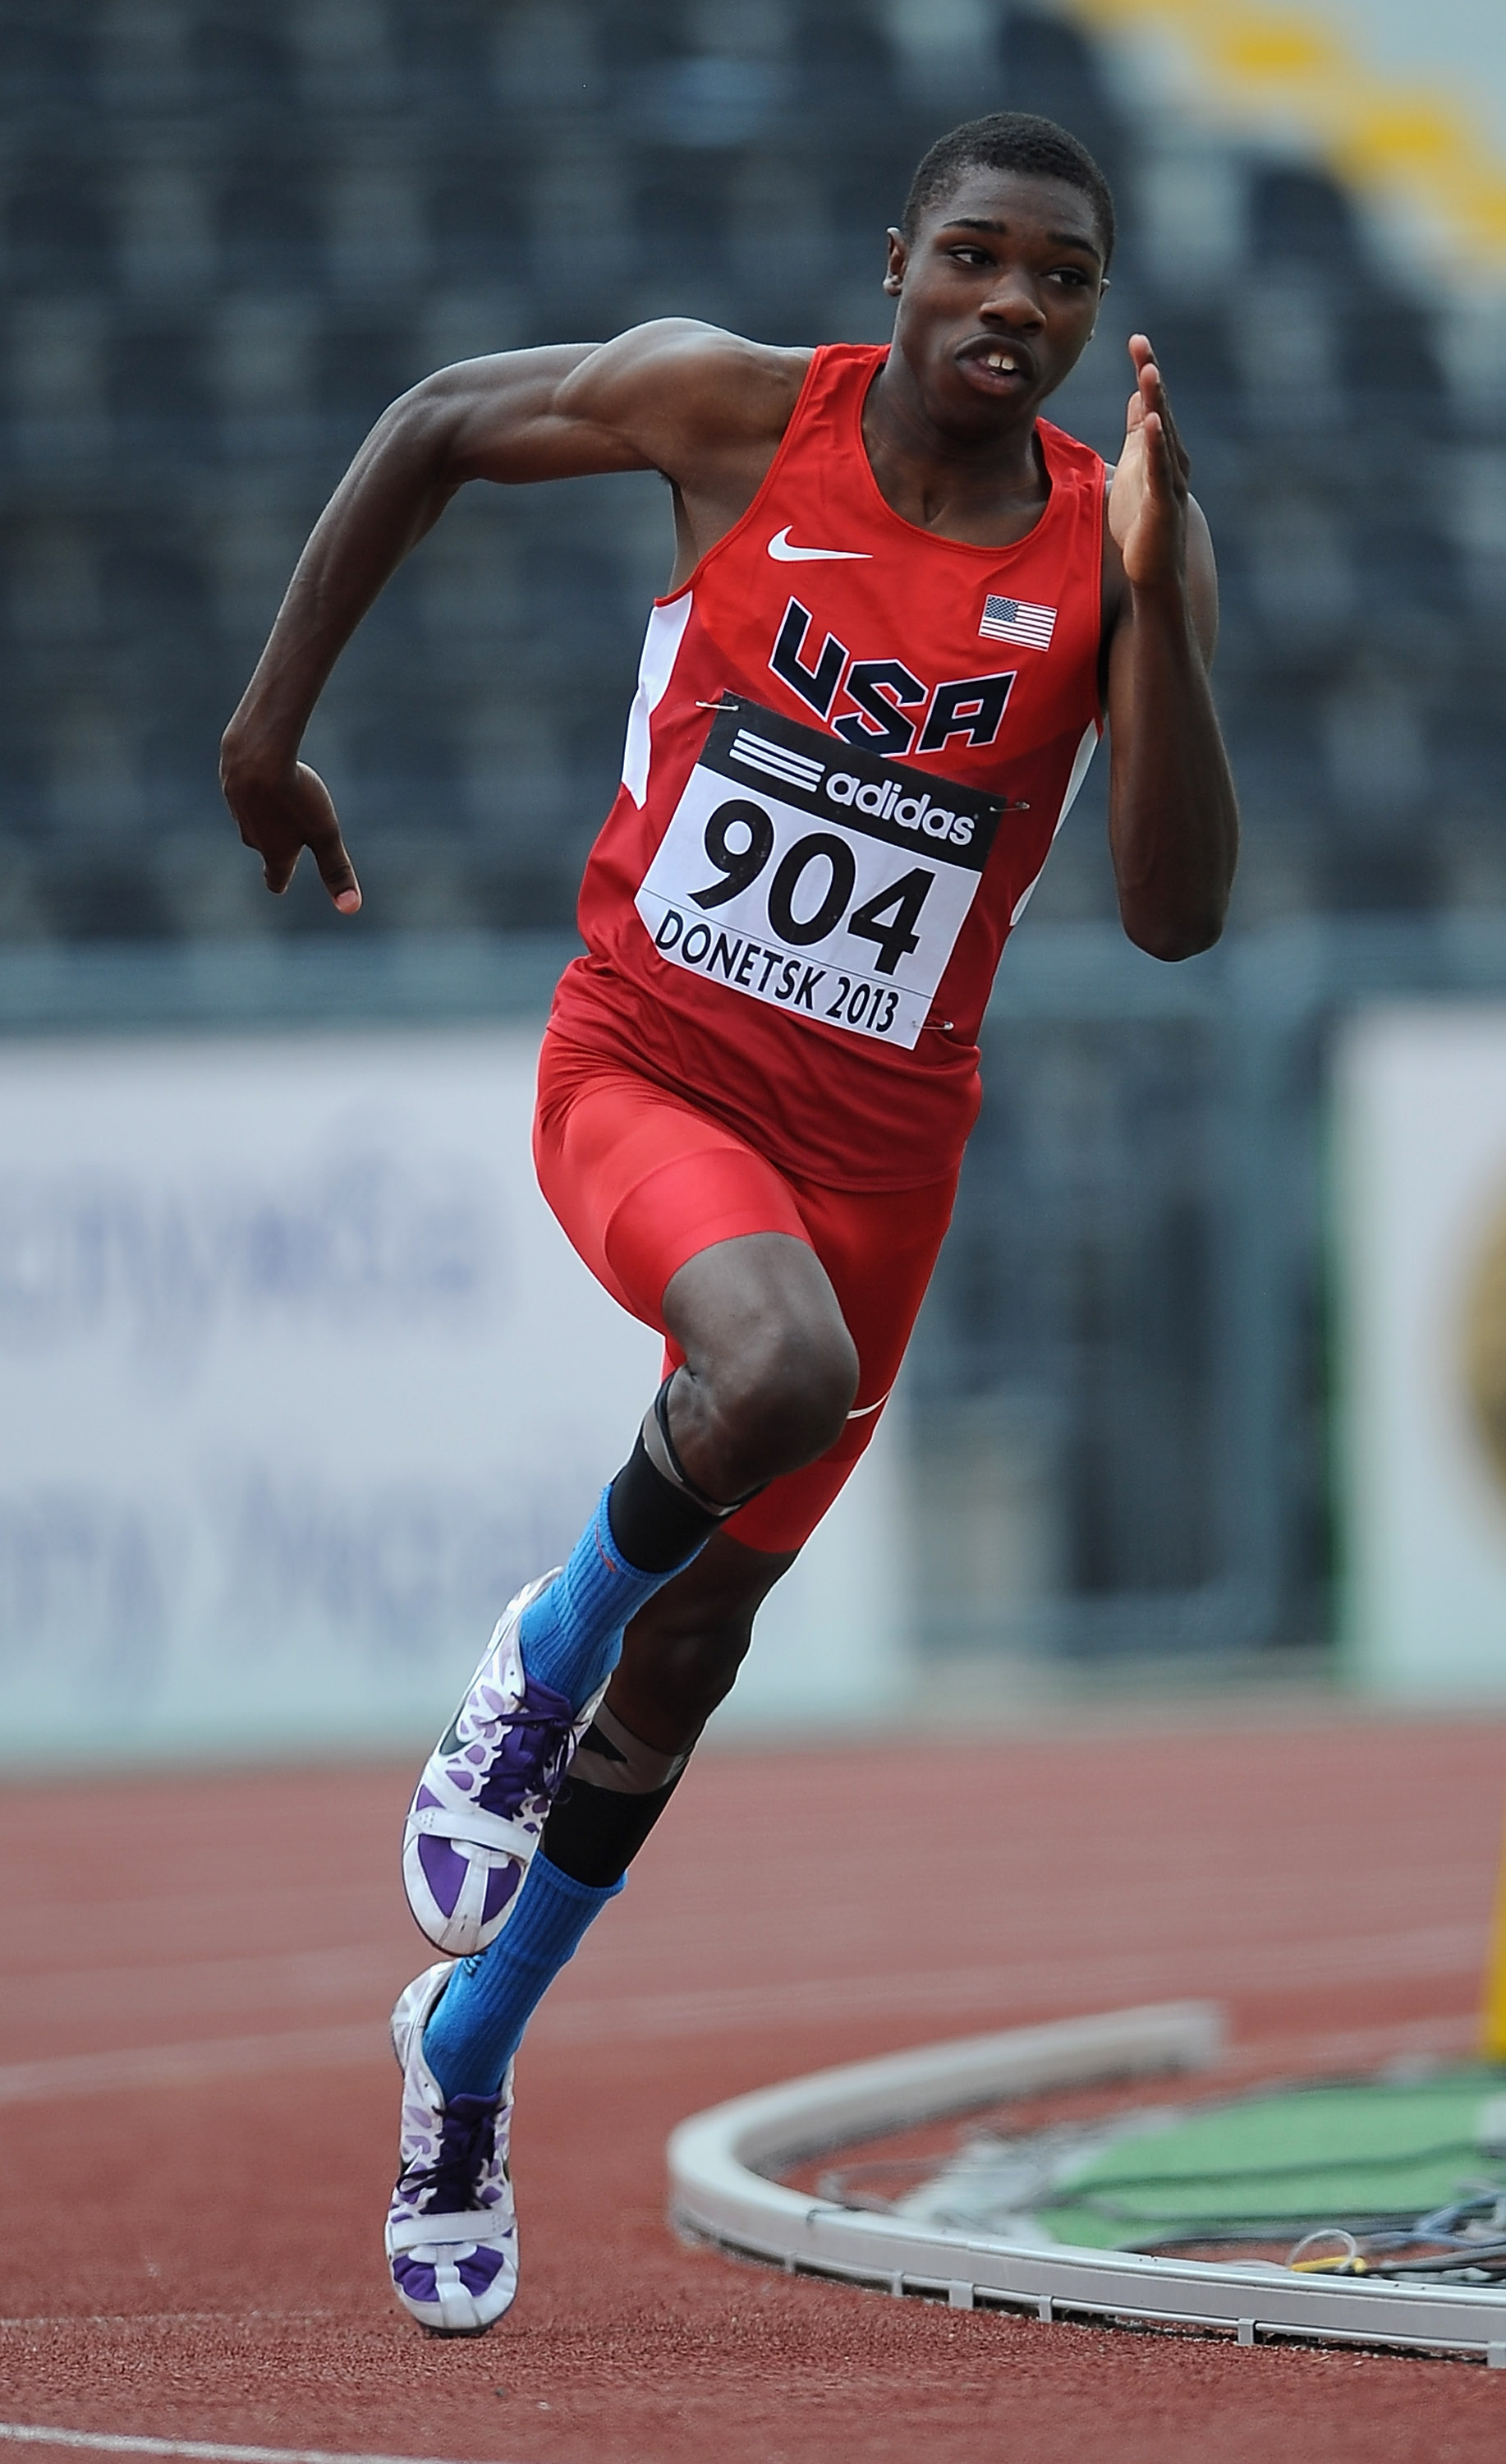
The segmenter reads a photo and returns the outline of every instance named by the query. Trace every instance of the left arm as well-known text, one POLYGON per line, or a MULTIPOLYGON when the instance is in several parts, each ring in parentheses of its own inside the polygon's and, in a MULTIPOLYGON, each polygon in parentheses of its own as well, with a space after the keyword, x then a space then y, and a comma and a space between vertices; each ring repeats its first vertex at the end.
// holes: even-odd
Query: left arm
POLYGON ((1107 576, 1113 593, 1107 658, 1107 712, 1112 741, 1108 834, 1125 934, 1141 948, 1163 960, 1177 960, 1210 947, 1221 935, 1237 856, 1238 807, 1208 678, 1217 629, 1217 580, 1208 524, 1188 492, 1189 466, 1146 338, 1136 335, 1129 345, 1137 375, 1124 451, 1109 493, 1107 554, 1123 570, 1107 576))

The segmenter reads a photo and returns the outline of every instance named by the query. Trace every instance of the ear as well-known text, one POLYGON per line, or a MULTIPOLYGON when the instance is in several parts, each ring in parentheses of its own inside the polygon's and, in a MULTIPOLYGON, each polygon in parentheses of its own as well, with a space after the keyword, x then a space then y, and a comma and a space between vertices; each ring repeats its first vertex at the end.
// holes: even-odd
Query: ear
POLYGON ((908 256, 908 246, 903 234, 897 228, 891 227, 887 232, 887 268, 882 286, 884 292, 891 297, 898 297, 902 288, 908 256))

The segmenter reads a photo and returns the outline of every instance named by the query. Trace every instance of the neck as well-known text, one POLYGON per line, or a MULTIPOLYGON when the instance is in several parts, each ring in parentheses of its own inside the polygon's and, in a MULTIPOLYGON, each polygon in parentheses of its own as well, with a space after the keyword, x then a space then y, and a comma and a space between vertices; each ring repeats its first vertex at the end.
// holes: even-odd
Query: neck
POLYGON ((893 510, 918 526, 959 539, 1004 541, 1036 519, 1050 492, 1037 435, 1034 407, 986 411, 975 426, 960 429, 942 425, 928 409, 907 363, 896 344, 869 390, 862 416, 862 440, 879 488, 893 510))

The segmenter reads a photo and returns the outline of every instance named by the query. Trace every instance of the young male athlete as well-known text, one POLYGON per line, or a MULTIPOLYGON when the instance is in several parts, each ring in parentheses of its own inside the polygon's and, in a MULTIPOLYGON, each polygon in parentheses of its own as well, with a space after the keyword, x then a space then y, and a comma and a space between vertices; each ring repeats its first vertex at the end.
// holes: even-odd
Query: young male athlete
POLYGON ((1207 679, 1217 617, 1213 558, 1148 341, 1135 337, 1126 443, 1110 489, 1100 457, 1037 416, 1091 339, 1114 240, 1113 202, 1092 158, 1049 121, 1001 114, 952 131, 922 162, 887 254, 893 345, 775 349, 686 321, 658 322, 606 342, 510 353, 442 371, 393 406, 372 433, 313 535, 224 749, 227 798, 276 892, 307 846, 341 912, 360 904, 329 796, 296 751, 323 681, 368 604, 460 486, 652 468, 670 481, 678 549, 670 589, 650 615, 618 797, 587 865, 578 913, 587 950, 560 981, 541 1058, 535 1152, 542 1189, 576 1247, 610 1293, 666 1336, 666 1378, 569 1564, 514 1599, 412 1800, 403 1860, 413 1913, 446 1959, 404 1993, 392 2028, 404 2077, 401 2170, 385 2235, 397 2298, 433 2329, 474 2332, 502 2314, 516 2288, 515 2229, 506 2158, 513 2054, 534 2005, 625 1875, 748 1646, 754 1613, 849 1476, 890 1390, 949 1217, 962 1150, 979 1105, 977 1032, 995 967, 1108 717, 1111 847, 1124 929, 1144 950, 1175 960, 1218 937, 1234 868, 1237 813, 1207 679))

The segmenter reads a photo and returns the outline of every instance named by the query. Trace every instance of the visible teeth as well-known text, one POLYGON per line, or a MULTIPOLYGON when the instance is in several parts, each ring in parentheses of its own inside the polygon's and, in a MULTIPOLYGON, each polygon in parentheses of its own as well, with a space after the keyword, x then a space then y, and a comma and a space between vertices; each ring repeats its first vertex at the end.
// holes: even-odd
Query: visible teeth
POLYGON ((1013 357, 999 353, 993 353, 988 356, 986 364, 996 371, 1016 372, 1016 362, 1013 357))

